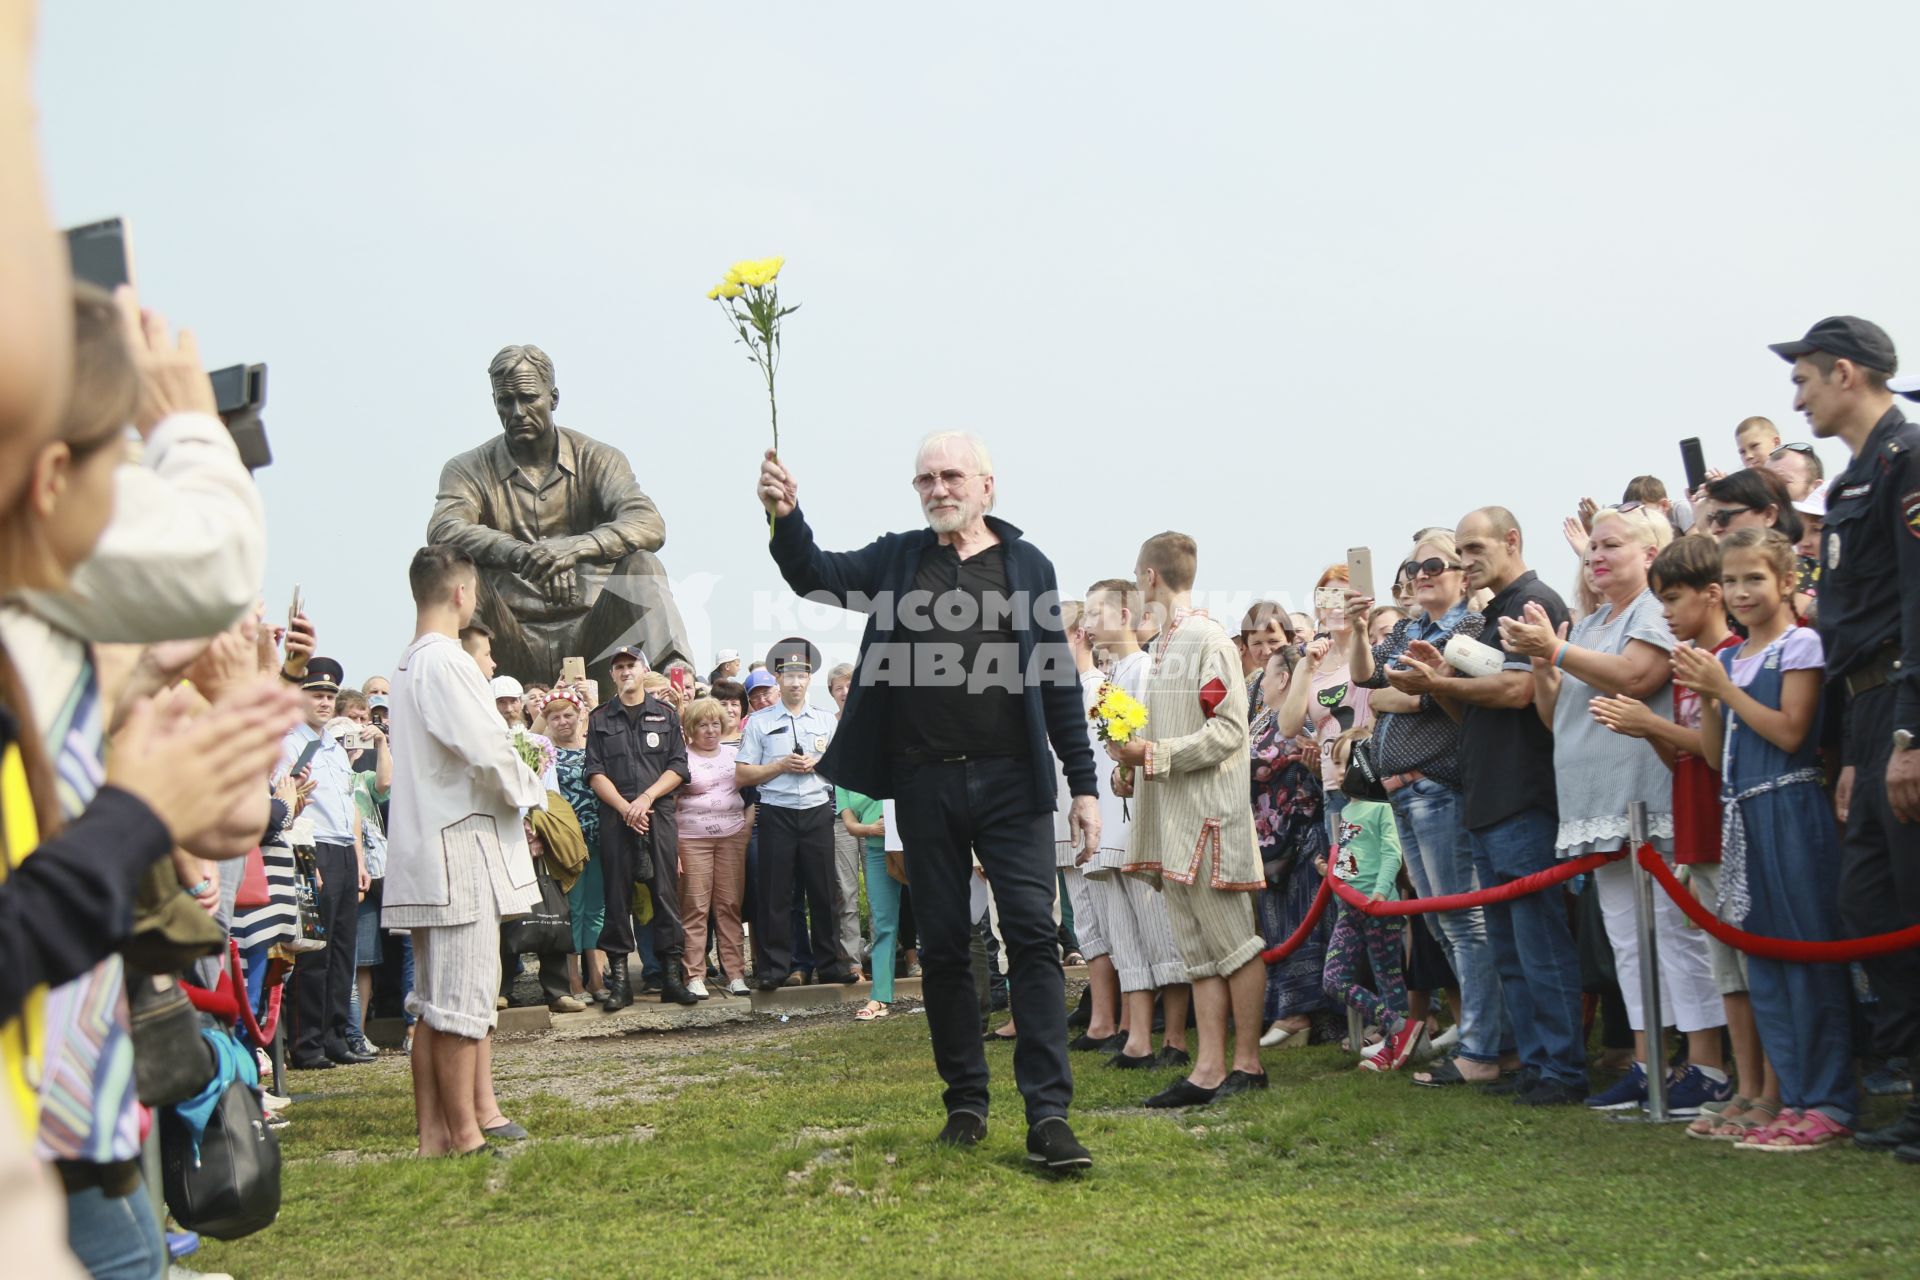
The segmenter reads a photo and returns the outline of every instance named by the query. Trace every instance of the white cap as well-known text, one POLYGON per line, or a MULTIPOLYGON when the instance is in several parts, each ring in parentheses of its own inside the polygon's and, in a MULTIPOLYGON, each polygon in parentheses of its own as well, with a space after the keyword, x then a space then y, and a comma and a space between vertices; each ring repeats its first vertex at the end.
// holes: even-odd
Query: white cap
POLYGON ((1911 399, 1920 400, 1920 374, 1910 374, 1888 379, 1888 388, 1893 392, 1911 399))
POLYGON ((716 654, 715 667, 723 666, 730 662, 739 661, 740 653, 733 649, 722 649, 716 654))
POLYGON ((1807 516, 1824 519, 1828 489, 1828 483, 1822 483, 1804 498, 1792 502, 1795 510, 1807 516))
POLYGON ((524 694, 524 688, 518 680, 510 676, 501 675, 493 679, 491 687, 493 696, 496 700, 503 698, 522 698, 524 694))

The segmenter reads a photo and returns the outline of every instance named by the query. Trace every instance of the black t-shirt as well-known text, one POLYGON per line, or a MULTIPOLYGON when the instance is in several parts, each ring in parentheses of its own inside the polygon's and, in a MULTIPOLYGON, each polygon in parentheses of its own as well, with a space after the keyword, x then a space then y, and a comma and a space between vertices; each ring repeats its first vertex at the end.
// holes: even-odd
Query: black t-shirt
MULTIPOLYGON (((1466 706, 1458 750, 1463 779, 1465 826, 1470 830, 1486 827, 1530 809, 1542 809, 1558 818, 1552 735, 1531 704, 1518 709, 1466 706)), ((1571 617, 1561 597, 1529 570, 1495 596, 1483 611, 1487 624, 1480 641, 1501 649, 1498 618, 1522 618, 1527 601, 1537 601, 1547 612, 1555 629, 1571 617)), ((1501 651, 1509 663, 1527 659, 1501 651)))
POLYGON ((902 603, 895 637, 910 647, 913 681, 895 691, 891 701, 891 742, 899 749, 946 755, 1025 755, 1027 750, 1022 677, 1002 544, 996 544, 962 561, 951 545, 937 544, 924 551, 914 578, 913 593, 929 601, 922 610, 913 599, 902 603))

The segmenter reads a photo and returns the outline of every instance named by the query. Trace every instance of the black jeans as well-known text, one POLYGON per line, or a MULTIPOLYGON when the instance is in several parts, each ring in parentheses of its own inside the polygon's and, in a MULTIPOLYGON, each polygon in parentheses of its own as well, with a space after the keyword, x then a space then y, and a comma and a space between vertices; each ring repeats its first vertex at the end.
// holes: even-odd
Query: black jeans
POLYGON ((293 975, 295 1015, 292 1057, 296 1062, 346 1054, 350 998, 355 979, 358 912, 358 865, 351 845, 317 843, 314 850, 320 881, 315 905, 326 931, 327 945, 323 950, 298 954, 293 975))
POLYGON ((649 831, 644 837, 617 833, 602 838, 605 919, 598 947, 609 954, 628 955, 637 949, 630 905, 636 880, 634 845, 641 841, 648 842, 653 878, 643 881, 649 888, 653 905, 651 938, 654 954, 660 964, 680 961, 684 943, 677 899, 677 814, 656 806, 650 814, 649 831))
POLYGON ((991 886, 1010 959, 1011 1005, 1019 1031, 1014 1052, 1015 1079, 1025 1100, 1028 1125, 1066 1114, 1072 1096, 1062 970, 1052 913, 1056 872, 1052 813, 1030 807, 1031 770, 1025 762, 1010 757, 899 765, 896 806, 919 934, 924 996, 936 1064, 946 1086, 946 1111, 969 1111, 984 1117, 988 1110, 988 1071, 980 1031, 980 1011, 970 963, 972 920, 968 909, 973 857, 977 855, 991 886))
MULTIPOLYGON (((1844 931, 1852 937, 1901 930, 1920 922, 1920 824, 1899 822, 1893 815, 1884 779, 1892 750, 1896 690, 1890 685, 1862 693, 1849 703, 1845 763, 1857 769, 1842 846, 1838 903, 1844 931)), ((1887 1056, 1920 1056, 1920 951, 1910 949, 1862 961, 1878 1001, 1874 1018, 1876 1047, 1887 1056)))
POLYGON ((791 809, 763 803, 758 810, 756 912, 753 918, 753 965, 755 980, 763 984, 782 983, 794 967, 795 940, 792 919, 797 889, 802 890, 810 907, 809 940, 816 971, 832 976, 845 973, 853 959, 840 955, 837 933, 832 803, 805 809, 791 809))

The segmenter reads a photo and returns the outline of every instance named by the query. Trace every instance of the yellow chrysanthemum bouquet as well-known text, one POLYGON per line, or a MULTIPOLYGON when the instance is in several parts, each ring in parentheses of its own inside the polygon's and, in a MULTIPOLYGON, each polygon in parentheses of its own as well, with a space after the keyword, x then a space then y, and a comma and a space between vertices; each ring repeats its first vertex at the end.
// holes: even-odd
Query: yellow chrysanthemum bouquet
MULTIPOLYGON (((1144 705, 1120 687, 1110 682, 1103 682, 1088 717, 1093 724, 1096 735, 1102 742, 1126 744, 1146 728, 1148 716, 1144 705)), ((1131 780, 1131 766, 1119 765, 1118 769, 1122 778, 1131 780)), ((1128 811, 1123 799, 1123 815, 1128 811)))
MULTIPOLYGON (((764 259, 738 261, 728 269, 721 283, 708 291, 707 297, 720 305, 739 342, 748 347, 750 357, 762 373, 767 388, 772 425, 774 452, 779 448, 777 401, 775 397, 775 379, 780 353, 780 321, 798 309, 798 304, 783 306, 779 303, 777 279, 785 259, 778 256, 764 259)), ((774 520, 770 512, 769 533, 771 538, 774 520)))

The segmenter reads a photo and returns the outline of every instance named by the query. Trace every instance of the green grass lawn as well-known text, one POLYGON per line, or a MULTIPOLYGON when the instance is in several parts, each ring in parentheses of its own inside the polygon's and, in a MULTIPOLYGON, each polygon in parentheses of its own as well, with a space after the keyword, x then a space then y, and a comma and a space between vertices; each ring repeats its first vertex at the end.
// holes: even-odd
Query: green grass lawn
MULTIPOLYGON (((210 1242, 191 1262, 241 1277, 528 1277, 887 1276, 1152 1277, 1219 1276, 1615 1277, 1900 1276, 1920 1275, 1920 1170, 1850 1150, 1795 1157, 1748 1153, 1574 1110, 1532 1111, 1463 1091, 1415 1090, 1404 1077, 1362 1076, 1333 1048, 1269 1052, 1270 1090, 1211 1108, 1168 1116, 1137 1105, 1166 1075, 1116 1072, 1078 1054, 1073 1125, 1097 1158, 1090 1175, 1056 1182, 1029 1172, 1009 1047, 990 1047, 994 1109, 987 1143, 970 1153, 937 1150, 930 1141, 942 1118, 923 1016, 901 1014, 873 1026, 825 1018, 696 1032, 502 1043, 495 1072, 507 1110, 536 1135, 507 1161, 414 1160, 405 1060, 295 1077, 295 1089, 323 1090, 290 1110, 282 1217, 267 1233, 229 1244, 210 1242)), ((1889 1119, 1898 1107, 1881 1099, 1868 1119, 1889 1119)))

